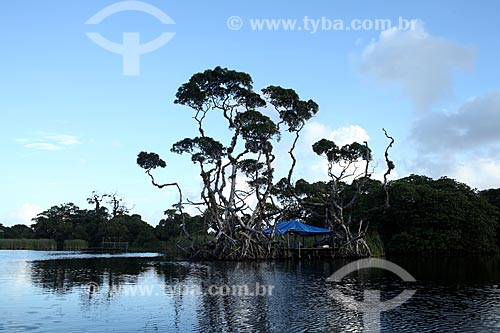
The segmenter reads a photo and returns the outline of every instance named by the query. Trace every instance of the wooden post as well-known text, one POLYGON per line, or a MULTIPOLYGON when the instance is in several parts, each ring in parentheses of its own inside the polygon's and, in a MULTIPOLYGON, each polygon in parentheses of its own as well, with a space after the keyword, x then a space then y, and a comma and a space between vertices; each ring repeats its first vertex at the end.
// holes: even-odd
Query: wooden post
POLYGON ((301 244, 299 240, 298 245, 298 255, 300 260, 301 258, 301 253, 300 248, 301 250, 301 244))
POLYGON ((290 248, 290 236, 289 238, 290 234, 288 232, 287 235, 287 255, 289 259, 291 255, 290 248))

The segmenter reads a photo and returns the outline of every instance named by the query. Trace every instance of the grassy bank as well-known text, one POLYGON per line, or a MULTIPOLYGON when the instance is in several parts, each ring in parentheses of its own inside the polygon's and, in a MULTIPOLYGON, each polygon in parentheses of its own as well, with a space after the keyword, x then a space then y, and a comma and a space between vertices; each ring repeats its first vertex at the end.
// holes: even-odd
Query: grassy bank
POLYGON ((65 243, 65 250, 71 250, 69 251, 78 250, 84 249, 89 247, 87 241, 79 239, 75 239, 73 240, 66 240, 65 243))
MULTIPOLYGON (((54 240, 50 239, 0 239, 0 249, 5 250, 57 250, 57 244, 54 240)), ((65 250, 79 250, 87 247, 87 242, 83 240, 65 240, 65 250)))
POLYGON ((0 239, 0 249, 9 250, 57 250, 57 245, 55 241, 51 239, 0 239))

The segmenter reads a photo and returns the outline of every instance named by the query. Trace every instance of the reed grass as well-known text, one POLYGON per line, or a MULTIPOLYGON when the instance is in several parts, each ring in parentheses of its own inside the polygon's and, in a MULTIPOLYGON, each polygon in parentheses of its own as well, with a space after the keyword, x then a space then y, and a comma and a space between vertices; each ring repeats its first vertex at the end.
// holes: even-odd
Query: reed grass
POLYGON ((371 251, 372 256, 376 257, 380 257, 385 256, 385 251, 383 242, 377 232, 372 231, 367 234, 365 239, 371 251))
MULTIPOLYGON (((49 239, 0 239, 0 249, 7 250, 57 250, 57 244, 55 240, 49 239)), ((65 250, 80 250, 89 246, 85 240, 75 239, 77 240, 65 240, 65 250)))
POLYGON ((73 251, 75 250, 79 250, 83 249, 88 248, 88 244, 87 241, 79 239, 75 239, 71 240, 66 240, 65 243, 65 250, 73 251))
POLYGON ((55 241, 51 239, 0 239, 0 249, 9 250, 57 250, 57 245, 55 241))

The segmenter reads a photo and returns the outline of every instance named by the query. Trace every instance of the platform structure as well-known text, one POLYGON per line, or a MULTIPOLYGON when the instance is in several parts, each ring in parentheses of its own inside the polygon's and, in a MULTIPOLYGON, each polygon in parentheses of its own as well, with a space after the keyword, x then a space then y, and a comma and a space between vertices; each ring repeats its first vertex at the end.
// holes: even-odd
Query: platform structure
POLYGON ((308 258, 306 259, 334 258, 336 253, 336 249, 332 247, 325 248, 323 247, 294 247, 288 249, 289 256, 294 258, 303 259, 308 258))
POLYGON ((86 253, 117 253, 128 252, 129 242, 123 241, 121 237, 102 237, 101 247, 92 247, 85 249, 80 250, 86 253))

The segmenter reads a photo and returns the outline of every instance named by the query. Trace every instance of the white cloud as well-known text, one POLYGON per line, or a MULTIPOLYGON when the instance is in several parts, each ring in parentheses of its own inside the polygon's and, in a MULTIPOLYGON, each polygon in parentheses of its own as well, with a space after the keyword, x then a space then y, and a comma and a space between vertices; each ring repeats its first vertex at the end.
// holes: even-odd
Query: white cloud
POLYGON ((79 144, 80 142, 78 137, 72 135, 58 134, 53 134, 42 132, 37 132, 36 137, 18 138, 14 138, 13 141, 24 144, 25 148, 41 150, 49 150, 53 151, 57 150, 61 150, 68 146, 79 144))
POLYGON ((10 213, 8 218, 5 219, 5 223, 1 222, 6 226, 11 226, 17 224, 24 224, 30 226, 32 223, 31 219, 35 217, 44 210, 40 206, 33 204, 25 203, 18 209, 10 213))
POLYGON ((490 93, 469 99, 454 112, 432 112, 424 114, 414 125, 411 132, 411 142, 416 145, 416 156, 412 170, 434 177, 446 175, 466 183, 471 186, 479 188, 500 187, 500 88, 490 93))
POLYGON ((67 146, 68 145, 73 145, 78 144, 80 143, 78 138, 76 136, 70 135, 46 135, 45 138, 51 140, 55 141, 58 144, 67 146))
POLYGON ((470 99, 466 102, 455 112, 435 112, 427 114, 416 122, 412 131, 412 137, 421 151, 432 151, 435 153, 462 153, 465 151, 477 151, 484 150, 489 146, 494 146, 500 144, 500 89, 487 94, 470 99))
POLYGON ((52 151, 56 150, 60 150, 62 149, 61 147, 51 143, 43 142, 38 142, 36 143, 25 144, 24 146, 25 148, 41 150, 52 150, 52 151))
POLYGON ((351 143, 355 142, 362 143, 369 140, 369 136, 365 129, 357 125, 351 125, 351 126, 338 129, 331 132, 329 138, 340 146, 351 143))
POLYGON ((410 98, 418 111, 427 111, 418 113, 410 133, 409 149, 414 155, 406 160, 406 173, 422 173, 432 177, 449 176, 477 188, 500 187, 500 89, 480 96, 470 98, 455 110, 431 110, 434 104, 453 94, 453 75, 455 71, 472 68, 476 60, 476 49, 445 38, 433 36, 426 32, 420 21, 414 31, 401 31, 393 29, 382 32, 377 40, 369 44, 364 50, 361 61, 361 72, 373 78, 376 82, 386 85, 395 85, 401 87, 402 93, 410 98))
POLYGON ((316 181, 328 179, 327 166, 326 160, 322 157, 315 154, 312 149, 312 145, 316 142, 324 138, 332 141, 341 146, 355 142, 362 143, 370 139, 366 130, 358 125, 352 125, 335 129, 329 127, 316 121, 312 121, 305 126, 304 131, 304 140, 300 141, 297 151, 298 166, 295 174, 297 179, 303 178, 309 181, 316 181))
POLYGON ((341 146, 355 142, 361 143, 369 140, 369 136, 365 129, 364 129, 358 125, 352 125, 336 129, 331 129, 325 125, 314 121, 307 124, 304 129, 305 133, 304 135, 306 144, 309 145, 309 149, 311 150, 310 146, 316 142, 324 138, 334 141, 337 145, 341 146))
POLYGON ((403 94, 410 97, 418 110, 429 110, 434 103, 452 94, 452 74, 455 69, 467 69, 473 67, 476 57, 476 50, 445 38, 433 36, 426 32, 421 21, 417 21, 414 30, 401 31, 394 28, 382 32, 377 40, 365 47, 361 61, 361 72, 373 78, 379 83, 386 85, 394 84, 401 87, 403 94))
POLYGON ((489 158, 480 158, 471 160, 466 163, 458 165, 455 169, 450 172, 450 177, 465 183, 474 188, 482 189, 495 188, 500 188, 500 161, 489 158))

